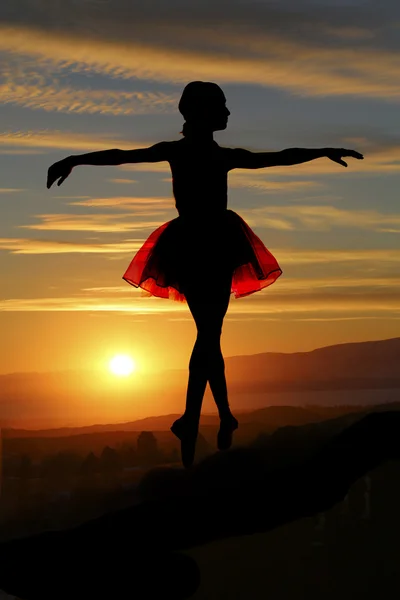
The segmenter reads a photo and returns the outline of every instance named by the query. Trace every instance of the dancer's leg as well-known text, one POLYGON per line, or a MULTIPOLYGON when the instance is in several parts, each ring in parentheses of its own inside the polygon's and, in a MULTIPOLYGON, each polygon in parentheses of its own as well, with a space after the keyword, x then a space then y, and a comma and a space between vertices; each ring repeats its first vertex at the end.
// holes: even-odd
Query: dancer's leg
POLYGON ((226 417, 231 415, 228 399, 228 395, 225 374, 225 366, 220 344, 223 321, 229 303, 231 287, 232 273, 228 271, 223 274, 212 285, 212 298, 202 298, 201 289, 197 289, 196 285, 188 286, 185 292, 186 298, 197 327, 197 337, 189 365, 189 380, 185 414, 196 418, 200 418, 201 406, 206 386, 208 380, 217 406, 220 418, 226 417))
POLYGON ((202 403, 208 380, 216 403, 221 421, 221 426, 218 436, 218 448, 222 449, 230 447, 232 439, 232 432, 239 425, 230 410, 225 375, 225 367, 220 344, 223 322, 229 303, 231 289, 232 271, 226 267, 225 272, 220 268, 218 276, 212 281, 209 274, 202 278, 195 270, 193 278, 187 277, 183 287, 184 293, 197 327, 197 336, 189 363, 189 376, 186 400, 186 406, 184 415, 174 423, 170 430, 182 440, 182 458, 185 466, 190 466, 194 458, 195 440, 197 435, 202 403), (211 298, 204 296, 204 280, 212 291, 211 298))

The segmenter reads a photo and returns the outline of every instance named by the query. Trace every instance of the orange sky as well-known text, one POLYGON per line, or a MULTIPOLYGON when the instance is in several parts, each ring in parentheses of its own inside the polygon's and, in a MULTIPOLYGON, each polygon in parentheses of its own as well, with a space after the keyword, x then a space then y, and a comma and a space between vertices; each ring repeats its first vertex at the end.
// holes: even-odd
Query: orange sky
POLYGON ((347 170, 325 158, 293 167, 233 171, 229 176, 229 207, 241 215, 276 257, 284 273, 274 285, 250 297, 231 301, 223 332, 222 346, 226 356, 271 351, 289 352, 309 350, 336 343, 400 337, 399 260, 400 215, 398 201, 400 159, 400 138, 393 125, 398 119, 399 80, 398 35, 394 2, 390 19, 378 6, 363 10, 333 6, 326 0, 304 8, 289 0, 278 4, 232 2, 228 15, 222 0, 193 7, 157 2, 137 10, 126 0, 109 3, 78 3, 68 0, 45 13, 42 4, 19 0, 6 9, 0 7, 0 253, 0 373, 104 367, 115 353, 130 353, 143 371, 187 367, 196 332, 187 307, 167 300, 144 297, 121 279, 131 258, 153 229, 176 216, 168 163, 77 168, 61 188, 45 189, 47 168, 66 155, 111 148, 145 147, 161 140, 179 139, 183 120, 176 107, 184 85, 191 80, 214 80, 223 88, 231 114, 227 131, 214 135, 219 145, 269 151, 292 147, 349 147, 364 153, 364 161, 350 160, 347 170))

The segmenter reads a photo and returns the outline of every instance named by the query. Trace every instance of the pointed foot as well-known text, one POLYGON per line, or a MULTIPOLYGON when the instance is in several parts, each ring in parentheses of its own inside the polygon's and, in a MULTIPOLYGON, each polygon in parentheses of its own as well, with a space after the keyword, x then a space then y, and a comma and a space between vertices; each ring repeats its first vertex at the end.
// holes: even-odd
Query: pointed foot
POLYGON ((181 417, 174 422, 170 429, 181 442, 181 453, 183 466, 188 469, 192 466, 194 461, 196 444, 198 432, 198 421, 193 422, 181 417))
POLYGON ((222 418, 220 424, 220 428, 217 437, 217 446, 219 450, 226 450, 230 448, 232 444, 232 436, 233 432, 238 428, 238 422, 236 418, 231 415, 228 417, 222 418))

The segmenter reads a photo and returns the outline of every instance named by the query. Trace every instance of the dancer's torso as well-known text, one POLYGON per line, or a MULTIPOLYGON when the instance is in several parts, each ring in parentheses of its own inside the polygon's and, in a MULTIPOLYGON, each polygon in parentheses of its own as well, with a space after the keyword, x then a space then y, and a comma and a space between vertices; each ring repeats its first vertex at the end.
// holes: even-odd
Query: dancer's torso
POLYGON ((227 175, 229 168, 227 158, 227 148, 221 148, 215 141, 205 145, 196 145, 185 138, 176 142, 171 142, 169 163, 171 167, 173 190, 177 210, 180 216, 194 217, 198 218, 215 215, 227 209, 227 175))

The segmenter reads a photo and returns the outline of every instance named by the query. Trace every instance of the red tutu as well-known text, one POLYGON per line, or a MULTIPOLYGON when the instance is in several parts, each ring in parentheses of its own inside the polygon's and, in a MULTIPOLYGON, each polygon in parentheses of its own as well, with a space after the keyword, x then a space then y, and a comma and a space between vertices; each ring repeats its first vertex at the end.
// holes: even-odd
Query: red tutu
POLYGON ((247 296, 272 284, 282 273, 277 261, 260 239, 240 216, 229 208, 220 213, 210 216, 179 216, 154 230, 132 260, 123 277, 130 285, 143 288, 143 296, 154 296, 185 302, 182 284, 190 276, 204 282, 204 289, 210 289, 210 294, 219 275, 228 265, 232 273, 231 293, 237 298, 247 296))

